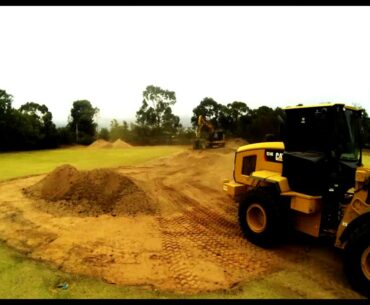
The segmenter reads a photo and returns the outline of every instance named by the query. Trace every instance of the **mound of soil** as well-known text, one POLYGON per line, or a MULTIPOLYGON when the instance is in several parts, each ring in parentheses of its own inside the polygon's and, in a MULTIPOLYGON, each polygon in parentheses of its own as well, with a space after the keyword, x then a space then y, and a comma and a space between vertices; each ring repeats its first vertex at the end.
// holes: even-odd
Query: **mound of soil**
POLYGON ((100 139, 95 141, 87 147, 91 148, 112 148, 113 146, 113 144, 109 142, 102 139, 100 139))
POLYGON ((151 199, 128 177, 121 175, 110 169, 97 169, 89 171, 79 171, 71 165, 63 165, 57 168, 36 184, 25 189, 24 192, 28 196, 45 200, 43 208, 50 212, 69 212, 69 214, 78 214, 82 216, 96 216, 109 213, 113 215, 123 215, 152 214, 156 212, 156 208, 151 199))
POLYGON ((245 140, 241 138, 235 138, 233 139, 227 140, 226 145, 227 148, 232 148, 236 149, 241 146, 249 144, 248 141, 245 140))
POLYGON ((125 142, 120 139, 117 139, 113 144, 113 148, 129 148, 133 146, 129 144, 130 143, 125 142))

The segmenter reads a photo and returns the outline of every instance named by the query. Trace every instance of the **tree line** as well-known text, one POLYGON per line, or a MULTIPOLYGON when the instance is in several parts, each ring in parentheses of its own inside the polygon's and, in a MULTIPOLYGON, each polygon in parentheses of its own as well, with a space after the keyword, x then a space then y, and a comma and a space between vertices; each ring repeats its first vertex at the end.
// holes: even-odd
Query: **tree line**
POLYGON ((235 101, 226 105, 221 104, 209 97, 207 97, 202 100, 198 106, 193 109, 193 114, 191 121, 192 125, 196 127, 199 115, 203 115, 215 128, 219 128, 225 131, 227 137, 238 137, 246 139, 250 142, 254 142, 268 140, 277 140, 279 137, 281 120, 284 115, 283 109, 277 107, 274 109, 266 106, 262 106, 256 109, 251 109, 243 102, 239 101, 235 101))
POLYGON ((83 144, 88 144, 95 140, 96 136, 96 129, 97 125, 94 121, 94 116, 100 111, 96 108, 93 108, 90 102, 86 100, 75 101, 71 110, 71 114, 68 123, 65 127, 57 128, 52 119, 52 114, 46 105, 41 105, 35 102, 28 102, 20 106, 18 109, 13 107, 13 96, 5 91, 0 89, 0 151, 11 151, 40 149, 55 148, 61 145, 74 143, 83 144))
MULTIPOLYGON (((0 151, 9 151, 54 148, 64 145, 78 144, 87 145, 98 139, 113 140, 120 139, 135 145, 178 144, 189 144, 195 136, 195 130, 199 115, 203 115, 215 128, 223 129, 227 137, 240 137, 251 143, 268 140, 279 140, 280 126, 284 111, 278 107, 274 109, 264 106, 254 109, 249 108, 246 103, 239 101, 234 101, 225 105, 216 101, 210 97, 205 97, 193 110, 191 121, 192 128, 184 128, 180 122, 180 117, 174 114, 172 108, 176 103, 176 95, 174 91, 167 90, 151 85, 145 88, 142 95, 143 99, 141 106, 136 113, 135 123, 119 122, 115 119, 112 120, 109 128, 103 128, 99 130, 96 121, 99 109, 95 107, 87 100, 78 100, 73 102, 66 126, 57 128, 52 119, 52 114, 46 105, 41 105, 35 102, 27 102, 17 109, 12 106, 13 96, 0 89, 0 151)), ((370 143, 370 119, 365 111, 364 127, 366 143, 370 143)))
POLYGON ((113 141, 119 138, 134 144, 189 144, 195 136, 195 131, 199 115, 203 115, 216 129, 223 129, 227 137, 240 137, 246 139, 250 142, 261 141, 266 139, 266 135, 271 139, 276 139, 279 133, 279 129, 280 123, 279 116, 283 114, 283 110, 279 108, 273 109, 266 106, 259 107, 258 109, 250 109, 244 102, 236 101, 226 105, 219 103, 209 97, 204 98, 197 107, 193 108, 193 114, 191 118, 192 128, 183 128, 180 122, 180 118, 172 113, 172 107, 176 102, 176 97, 175 92, 156 87, 151 85, 147 87, 143 93, 143 99, 141 107, 136 113, 136 123, 129 124, 124 121, 120 124, 117 120, 112 120, 110 128, 103 128, 97 136, 100 138, 113 141))

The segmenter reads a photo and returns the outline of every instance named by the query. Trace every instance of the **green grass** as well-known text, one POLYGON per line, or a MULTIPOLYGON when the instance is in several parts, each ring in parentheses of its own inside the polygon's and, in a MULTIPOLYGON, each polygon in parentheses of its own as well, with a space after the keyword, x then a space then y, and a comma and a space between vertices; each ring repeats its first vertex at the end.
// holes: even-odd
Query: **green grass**
POLYGON ((81 170, 85 170, 99 167, 114 167, 128 165, 135 165, 145 161, 174 153, 180 151, 184 147, 174 146, 155 146, 151 147, 135 147, 128 149, 104 149, 72 148, 39 151, 4 153, 0 153, 0 181, 18 177, 45 173, 49 172, 58 166, 67 163, 72 165, 81 170))
MULTIPOLYGON (((71 148, 48 150, 25 152, 0 153, 0 181, 18 177, 46 173, 52 170, 57 166, 68 163, 76 167, 81 170, 85 170, 100 167, 112 167, 128 165, 135 165, 151 159, 171 154, 179 151, 185 147, 173 146, 155 146, 151 147, 135 147, 128 149, 101 149, 71 148)), ((363 162, 365 166, 370 167, 370 150, 364 150, 363 155, 363 162)))

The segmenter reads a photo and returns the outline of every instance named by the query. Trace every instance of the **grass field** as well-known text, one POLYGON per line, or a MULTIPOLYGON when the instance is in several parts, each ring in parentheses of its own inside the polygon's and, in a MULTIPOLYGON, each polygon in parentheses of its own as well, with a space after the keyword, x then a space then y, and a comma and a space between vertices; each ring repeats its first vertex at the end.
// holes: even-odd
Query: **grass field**
MULTIPOLYGON (((50 150, 25 152, 5 153, 0 153, 0 181, 18 177, 46 173, 52 170, 57 166, 68 163, 80 169, 91 169, 99 167, 111 167, 138 164, 145 161, 180 151, 185 147, 173 146, 155 146, 151 147, 135 147, 128 149, 102 149, 70 148, 50 150)), ((363 152, 363 161, 364 165, 370 167, 370 149, 363 152)))
POLYGON ((184 147, 174 146, 155 146, 151 147, 135 147, 128 149, 90 149, 84 147, 80 148, 72 148, 49 150, 25 152, 5 153, 0 153, 0 181, 23 176, 46 173, 58 166, 67 163, 72 165, 81 170, 91 169, 99 167, 112 167, 138 164, 145 161, 180 151, 184 147))

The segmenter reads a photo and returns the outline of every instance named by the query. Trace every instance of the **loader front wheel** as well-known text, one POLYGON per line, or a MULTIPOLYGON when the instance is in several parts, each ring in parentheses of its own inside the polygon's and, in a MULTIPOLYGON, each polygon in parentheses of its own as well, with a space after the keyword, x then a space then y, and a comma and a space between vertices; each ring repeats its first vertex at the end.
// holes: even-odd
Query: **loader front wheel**
POLYGON ((370 226, 361 226, 353 232, 349 238, 348 242, 345 248, 344 259, 344 271, 346 275, 349 282, 354 289, 368 297, 370 296, 370 226))
POLYGON ((267 248, 274 246, 280 238, 281 230, 282 226, 280 225, 282 220, 281 210, 279 209, 278 196, 271 188, 259 188, 254 190, 249 191, 244 200, 240 202, 238 214, 241 229, 246 239, 259 246, 267 248))
POLYGON ((267 217, 265 209, 260 203, 252 203, 252 204, 248 206, 246 213, 246 220, 247 224, 250 229, 251 230, 256 233, 260 233, 264 231, 266 229, 267 221, 267 217))

